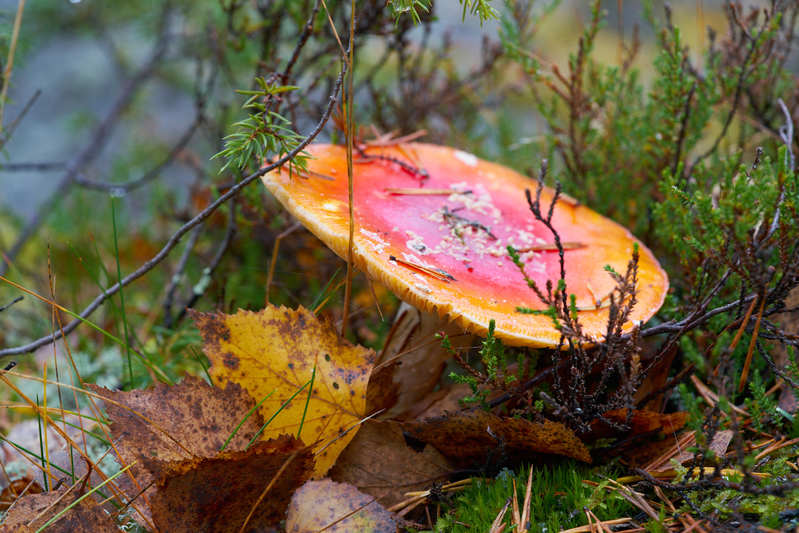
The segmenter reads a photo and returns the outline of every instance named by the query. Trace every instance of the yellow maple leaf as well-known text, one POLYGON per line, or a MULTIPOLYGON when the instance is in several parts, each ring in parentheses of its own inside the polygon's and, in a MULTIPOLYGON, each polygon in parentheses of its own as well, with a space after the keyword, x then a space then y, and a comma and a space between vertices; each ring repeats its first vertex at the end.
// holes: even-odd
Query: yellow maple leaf
POLYGON ((269 306, 258 312, 240 310, 234 315, 193 313, 193 317, 204 339, 204 349, 211 362, 210 376, 216 385, 222 387, 231 382, 239 384, 258 402, 262 401, 259 411, 268 424, 260 439, 268 439, 287 434, 296 436, 314 448, 316 465, 314 471, 314 477, 323 477, 356 433, 360 422, 366 415, 366 391, 375 358, 374 352, 360 346, 354 346, 339 337, 330 325, 321 322, 308 310, 269 306), (308 392, 312 380, 314 384, 309 399, 308 392))

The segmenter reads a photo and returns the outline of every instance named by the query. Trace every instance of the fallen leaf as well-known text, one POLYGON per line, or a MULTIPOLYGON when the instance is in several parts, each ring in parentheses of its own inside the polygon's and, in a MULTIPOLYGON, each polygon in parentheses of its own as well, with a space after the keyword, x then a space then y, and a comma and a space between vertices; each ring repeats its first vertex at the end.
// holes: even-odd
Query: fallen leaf
POLYGON ((212 458, 200 458, 165 462, 161 467, 162 477, 157 484, 157 491, 150 503, 153 519, 160 531, 199 531, 211 533, 238 532, 247 520, 246 531, 261 531, 283 519, 292 492, 309 479, 313 468, 312 452, 295 437, 285 436, 277 439, 257 443, 245 451, 225 451, 212 458))
POLYGON ((275 415, 264 432, 264 439, 286 434, 294 434, 314 448, 316 464, 314 475, 319 478, 327 472, 358 430, 359 423, 366 415, 366 390, 375 357, 374 351, 351 344, 340 338, 330 325, 322 323, 309 310, 270 306, 259 312, 241 311, 233 315, 192 313, 205 341, 205 351, 211 362, 210 374, 215 384, 222 386, 230 382, 240 384, 257 401, 266 398, 259 410, 267 421, 275 415), (314 373, 313 390, 309 400, 307 389, 314 373))
MULTIPOLYGON (((117 449, 122 463, 126 465, 138 461, 131 470, 144 478, 139 482, 144 485, 159 477, 161 467, 165 462, 196 458, 214 457, 228 438, 255 405, 255 400, 241 387, 234 383, 227 384, 225 388, 217 388, 196 377, 187 377, 175 387, 161 384, 145 390, 113 391, 92 385, 87 387, 107 400, 105 407, 112 435, 118 442, 117 449), (143 469, 151 475, 143 474, 143 469)), ((226 448, 230 450, 242 450, 264 423, 257 411, 246 419, 226 448)))
MULTIPOLYGON (((11 533, 34 532, 83 495, 77 487, 68 488, 64 486, 60 489, 38 494, 27 494, 16 501, 7 514, 0 529, 0 533, 11 533)), ((105 510, 101 507, 89 496, 65 512, 61 517, 46 528, 47 533, 92 533, 119 532, 120 530, 105 510)))
POLYGON ((587 463, 591 463, 591 456, 586 446, 571 430, 561 423, 546 420, 542 422, 532 422, 525 419, 502 417, 480 410, 474 410, 427 419, 420 422, 407 422, 402 425, 414 437, 433 446, 448 457, 468 461, 485 461, 487 457, 501 453, 511 456, 525 456, 536 453, 553 454, 574 458, 587 463))
POLYGON ((286 524, 286 533, 317 533, 323 530, 327 533, 347 533, 351 532, 368 533, 396 533, 398 526, 394 516, 375 501, 373 497, 361 493, 354 486, 325 479, 318 481, 310 481, 295 492, 288 509, 286 524))
MULTIPOLYGON (((627 409, 619 409, 604 413, 603 417, 617 424, 629 426, 629 431, 625 432, 624 436, 633 436, 651 433, 658 431, 668 434, 675 432, 683 427, 687 421, 689 416, 688 412, 678 412, 667 414, 644 410, 633 410, 629 422, 627 418, 627 409)), ((592 440, 617 435, 618 431, 599 420, 595 420, 592 424, 590 435, 585 436, 586 440, 592 440)))
POLYGON ((263 424, 263 420, 257 411, 246 417, 255 405, 255 401, 238 385, 231 383, 223 389, 214 387, 197 377, 188 377, 174 387, 160 384, 146 390, 113 391, 92 385, 87 387, 107 400, 105 407, 119 460, 124 466, 136 462, 129 471, 131 476, 118 478, 115 483, 131 497, 137 495, 134 518, 145 527, 152 527, 148 504, 152 503, 155 489, 152 484, 163 475, 162 468, 167 462, 215 457, 224 443, 233 433, 239 423, 246 419, 225 448, 232 451, 243 450, 263 424))
POLYGON ((0 512, 7 510, 20 495, 31 494, 38 494, 43 492, 42 488, 36 480, 28 477, 21 477, 13 480, 0 491, 0 512))
POLYGON ((446 458, 430 445, 425 445, 422 451, 416 451, 406 443, 401 425, 394 421, 380 421, 370 420, 365 422, 356 436, 340 456, 330 472, 331 479, 353 485, 359 490, 377 498, 378 502, 387 508, 406 499, 403 493, 429 488, 434 482, 442 479, 455 470, 446 458))
POLYGON ((371 413, 388 410, 395 405, 399 397, 398 386, 394 380, 394 375, 400 363, 397 360, 376 366, 371 374, 367 388, 366 412, 371 413))

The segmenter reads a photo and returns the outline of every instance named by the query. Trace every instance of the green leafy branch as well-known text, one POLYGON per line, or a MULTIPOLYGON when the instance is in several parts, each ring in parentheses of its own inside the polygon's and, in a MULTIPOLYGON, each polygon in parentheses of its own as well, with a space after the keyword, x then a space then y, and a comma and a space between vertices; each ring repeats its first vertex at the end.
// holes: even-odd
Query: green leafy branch
MULTIPOLYGON (((420 24, 422 14, 430 13, 432 8, 432 0, 390 0, 389 5, 395 18, 395 24, 403 15, 409 15, 415 24, 420 24)), ((467 14, 476 15, 480 20, 481 24, 487 20, 498 18, 498 12, 491 4, 491 0, 459 0, 463 10, 462 18, 465 19, 467 14)))
MULTIPOLYGON (((299 89, 298 87, 272 84, 260 77, 254 79, 260 88, 252 90, 238 90, 237 93, 248 96, 242 108, 250 114, 247 118, 234 124, 233 128, 237 130, 224 138, 225 148, 212 158, 224 158, 225 162, 220 172, 232 166, 239 169, 244 168, 255 158, 259 165, 271 155, 280 156, 296 149, 304 137, 292 129, 292 122, 274 110, 282 94, 299 89)), ((306 171, 308 154, 301 151, 289 164, 291 170, 306 171)))

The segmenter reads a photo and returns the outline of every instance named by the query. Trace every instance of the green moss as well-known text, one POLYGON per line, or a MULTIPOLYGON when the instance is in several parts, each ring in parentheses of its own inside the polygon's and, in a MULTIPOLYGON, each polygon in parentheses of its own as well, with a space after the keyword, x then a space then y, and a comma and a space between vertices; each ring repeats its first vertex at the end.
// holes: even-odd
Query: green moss
MULTIPOLYGON (((566 461, 555 464, 547 465, 533 465, 533 475, 530 517, 530 532, 551 532, 586 524, 587 520, 583 508, 589 509, 603 520, 627 516, 635 512, 626 501, 603 488, 603 478, 598 470, 570 461, 566 461), (583 483, 584 478, 600 483, 600 487, 593 487, 583 483)), ((462 532, 489 531, 493 521, 513 493, 513 482, 515 478, 517 490, 516 495, 521 510, 530 467, 524 467, 515 472, 504 469, 492 480, 477 480, 468 488, 454 497, 453 504, 435 525, 434 532, 462 532)), ((510 511, 506 515, 506 523, 510 525, 510 511)))

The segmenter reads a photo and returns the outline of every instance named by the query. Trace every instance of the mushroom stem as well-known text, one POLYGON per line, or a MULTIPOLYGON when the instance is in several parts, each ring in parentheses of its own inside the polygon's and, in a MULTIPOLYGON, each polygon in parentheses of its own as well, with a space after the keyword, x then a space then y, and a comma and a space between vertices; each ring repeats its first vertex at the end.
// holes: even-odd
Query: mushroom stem
POLYGON ((429 394, 437 384, 451 355, 442 345, 436 334, 442 332, 450 338, 453 349, 457 350, 471 346, 474 336, 465 332, 454 323, 440 317, 436 314, 423 312, 406 303, 402 303, 397 312, 393 332, 380 355, 377 364, 385 364, 399 359, 400 364, 392 376, 397 389, 398 401, 382 416, 389 418, 395 417, 405 412, 429 394))

